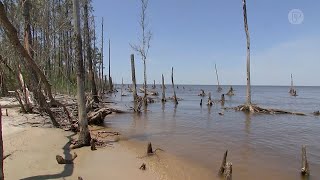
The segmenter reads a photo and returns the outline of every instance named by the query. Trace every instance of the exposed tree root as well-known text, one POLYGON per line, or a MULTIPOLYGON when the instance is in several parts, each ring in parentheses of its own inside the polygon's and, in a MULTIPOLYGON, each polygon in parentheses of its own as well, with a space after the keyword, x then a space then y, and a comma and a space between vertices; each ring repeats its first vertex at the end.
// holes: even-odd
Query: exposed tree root
POLYGON ((282 110, 276 109, 272 109, 262 108, 258 106, 254 105, 240 105, 234 108, 237 111, 241 111, 254 113, 271 114, 287 114, 298 115, 305 116, 306 114, 299 112, 293 112, 282 110))

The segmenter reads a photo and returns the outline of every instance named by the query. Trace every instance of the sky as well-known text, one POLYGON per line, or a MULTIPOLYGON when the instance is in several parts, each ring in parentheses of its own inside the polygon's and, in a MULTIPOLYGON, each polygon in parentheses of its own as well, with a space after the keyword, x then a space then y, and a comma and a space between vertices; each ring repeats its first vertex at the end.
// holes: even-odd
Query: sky
MULTIPOLYGON (((174 67, 174 78, 176 84, 203 84, 208 85, 217 83, 215 74, 214 65, 216 64, 218 69, 220 84, 227 85, 246 85, 246 38, 244 28, 242 5, 242 0, 150 0, 147 12, 148 27, 152 32, 151 46, 147 61, 147 75, 148 83, 161 82, 161 74, 165 75, 165 81, 169 83, 171 76, 171 67, 174 67)), ((320 66, 320 0, 247 0, 247 11, 251 45, 251 85, 290 85, 290 74, 293 73, 295 86, 320 86, 320 66)), ((93 0, 94 14, 96 18, 97 36, 101 35, 101 18, 104 17, 104 62, 106 66, 105 71, 107 71, 108 55, 107 40, 111 39, 111 73, 115 83, 121 83, 121 78, 126 83, 131 83, 130 54, 135 54, 136 77, 138 83, 143 83, 143 62, 136 52, 131 49, 130 44, 138 44, 141 36, 141 29, 139 25, 139 17, 141 5, 140 0, 93 0)), ((101 44, 101 40, 97 43, 101 44)))

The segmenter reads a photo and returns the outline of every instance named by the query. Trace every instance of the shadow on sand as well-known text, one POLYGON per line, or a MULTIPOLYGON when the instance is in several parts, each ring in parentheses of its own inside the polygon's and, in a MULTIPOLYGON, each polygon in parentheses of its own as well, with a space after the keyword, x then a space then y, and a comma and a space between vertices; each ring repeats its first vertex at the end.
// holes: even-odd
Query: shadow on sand
MULTIPOLYGON (((74 164, 65 164, 64 166, 64 170, 60 173, 56 174, 40 175, 24 178, 20 179, 23 180, 36 180, 53 179, 57 179, 67 177, 72 175, 73 173, 74 168, 74 164)), ((73 139, 71 138, 77 134, 75 133, 68 136, 67 137, 69 140, 63 147, 65 159, 71 159, 72 157, 71 153, 70 152, 70 141, 73 139)), ((53 156, 52 158, 54 158, 53 156)))

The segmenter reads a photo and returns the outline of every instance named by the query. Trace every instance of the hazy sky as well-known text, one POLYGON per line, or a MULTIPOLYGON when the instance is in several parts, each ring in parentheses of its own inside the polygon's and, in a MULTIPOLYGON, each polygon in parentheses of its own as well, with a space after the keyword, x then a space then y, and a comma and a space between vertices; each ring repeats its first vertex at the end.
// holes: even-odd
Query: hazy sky
MULTIPOLYGON (((246 43, 243 20, 242 7, 242 0, 149 0, 148 18, 149 26, 153 33, 150 52, 147 62, 147 73, 148 83, 155 81, 160 84, 162 72, 165 76, 167 83, 170 79, 171 67, 175 68, 175 83, 180 84, 216 84, 214 66, 215 62, 218 68, 221 84, 246 84, 246 43)), ((251 39, 251 76, 253 85, 290 85, 290 73, 294 74, 295 85, 320 85, 320 0, 247 0, 247 8, 249 28, 251 39), (288 14, 293 9, 298 9, 302 11, 304 17, 301 24, 290 24, 288 14)), ((107 66, 108 56, 107 38, 111 38, 111 55, 112 75, 116 83, 121 83, 122 76, 125 83, 131 82, 130 59, 130 54, 134 53, 128 43, 137 43, 140 30, 138 22, 140 10, 140 0, 93 0, 97 28, 100 35, 101 17, 105 18, 105 36, 104 61, 107 66)), ((143 74, 143 64, 141 58, 136 55, 136 74, 138 82, 142 84, 143 74)), ((298 13, 291 21, 302 21, 302 15, 298 13)))

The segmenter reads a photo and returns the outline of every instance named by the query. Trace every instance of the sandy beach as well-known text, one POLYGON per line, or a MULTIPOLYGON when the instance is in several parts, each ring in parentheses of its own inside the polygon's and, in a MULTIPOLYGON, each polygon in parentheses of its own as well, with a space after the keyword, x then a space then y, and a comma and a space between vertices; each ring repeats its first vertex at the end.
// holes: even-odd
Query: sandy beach
MULTIPOLYGON (((76 179, 80 176, 84 179, 138 179, 142 180, 147 179, 211 179, 215 174, 177 158, 165 152, 157 151, 155 156, 146 157, 146 142, 134 142, 129 140, 125 137, 120 137, 120 141, 112 142, 106 147, 102 147, 95 151, 91 151, 90 147, 86 147, 74 150, 69 150, 69 140, 78 138, 76 134, 59 129, 54 128, 50 128, 49 119, 35 114, 20 114, 18 108, 8 108, 8 116, 5 116, 5 109, 2 110, 3 114, 3 126, 4 154, 9 155, 4 161, 5 179, 13 179, 11 180, 21 179, 76 179), (56 162, 55 156, 60 155, 66 159, 70 158, 75 151, 78 156, 74 161, 75 164, 61 165, 56 162), (145 171, 139 169, 143 162, 147 165, 145 171)), ((90 127, 91 131, 95 131, 98 127, 90 127)), ((105 128, 106 131, 113 131, 109 128, 105 128)))

